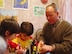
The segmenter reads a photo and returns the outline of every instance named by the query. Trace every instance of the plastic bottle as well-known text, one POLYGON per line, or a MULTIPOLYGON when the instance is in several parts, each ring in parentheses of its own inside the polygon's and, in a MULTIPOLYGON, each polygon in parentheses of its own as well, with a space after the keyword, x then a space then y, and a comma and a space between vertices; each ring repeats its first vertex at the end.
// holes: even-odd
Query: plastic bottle
POLYGON ((31 45, 31 54, 37 54, 37 41, 38 40, 34 39, 31 45))

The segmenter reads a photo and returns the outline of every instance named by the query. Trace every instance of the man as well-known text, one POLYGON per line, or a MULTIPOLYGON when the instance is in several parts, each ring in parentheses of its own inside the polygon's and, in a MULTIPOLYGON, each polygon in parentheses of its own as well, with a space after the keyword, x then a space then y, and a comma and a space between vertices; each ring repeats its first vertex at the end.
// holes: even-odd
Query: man
POLYGON ((42 38, 43 36, 43 41, 40 41, 39 44, 40 48, 40 52, 45 54, 46 52, 50 52, 52 54, 71 54, 72 46, 72 25, 67 22, 63 20, 59 20, 59 14, 57 10, 56 5, 53 3, 49 5, 46 7, 46 20, 47 18, 48 22, 46 22, 43 28, 43 34, 42 38))

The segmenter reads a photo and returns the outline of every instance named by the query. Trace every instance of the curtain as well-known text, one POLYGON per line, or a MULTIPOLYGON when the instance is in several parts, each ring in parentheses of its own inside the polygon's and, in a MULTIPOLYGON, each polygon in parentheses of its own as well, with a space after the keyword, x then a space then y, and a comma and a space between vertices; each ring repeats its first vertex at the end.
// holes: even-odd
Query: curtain
POLYGON ((72 25, 72 0, 58 0, 59 5, 60 17, 65 20, 71 23, 72 25))

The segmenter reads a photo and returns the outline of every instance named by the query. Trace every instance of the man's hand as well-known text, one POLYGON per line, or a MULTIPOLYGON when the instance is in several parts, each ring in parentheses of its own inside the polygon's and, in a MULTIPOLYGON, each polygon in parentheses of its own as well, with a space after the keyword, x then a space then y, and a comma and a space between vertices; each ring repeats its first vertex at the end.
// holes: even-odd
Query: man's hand
POLYGON ((44 44, 40 49, 41 54, 42 53, 46 52, 50 52, 53 51, 53 46, 51 45, 46 45, 44 44))
POLYGON ((42 47, 44 44, 43 40, 42 42, 41 40, 38 45, 40 46, 38 47, 42 47))

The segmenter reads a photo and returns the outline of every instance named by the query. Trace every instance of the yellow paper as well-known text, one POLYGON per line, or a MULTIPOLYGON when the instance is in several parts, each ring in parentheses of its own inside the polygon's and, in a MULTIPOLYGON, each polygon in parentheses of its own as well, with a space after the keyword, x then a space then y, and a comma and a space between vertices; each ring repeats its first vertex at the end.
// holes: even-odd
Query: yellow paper
POLYGON ((3 0, 0 0, 0 7, 3 7, 3 0))

